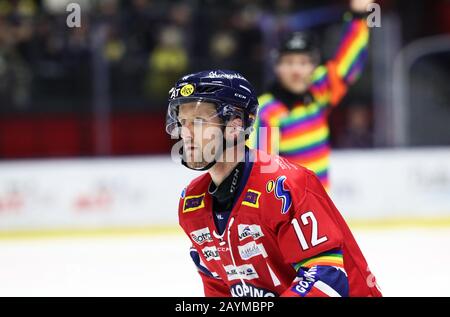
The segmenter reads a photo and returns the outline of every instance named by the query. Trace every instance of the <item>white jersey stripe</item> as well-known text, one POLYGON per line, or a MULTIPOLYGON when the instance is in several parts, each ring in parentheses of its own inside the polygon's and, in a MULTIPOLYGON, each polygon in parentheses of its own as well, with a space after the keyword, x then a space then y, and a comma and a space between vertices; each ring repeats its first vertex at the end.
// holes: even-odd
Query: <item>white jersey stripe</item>
POLYGON ((331 287, 320 280, 314 283, 314 287, 315 287, 325 294, 331 297, 341 297, 341 295, 331 287))

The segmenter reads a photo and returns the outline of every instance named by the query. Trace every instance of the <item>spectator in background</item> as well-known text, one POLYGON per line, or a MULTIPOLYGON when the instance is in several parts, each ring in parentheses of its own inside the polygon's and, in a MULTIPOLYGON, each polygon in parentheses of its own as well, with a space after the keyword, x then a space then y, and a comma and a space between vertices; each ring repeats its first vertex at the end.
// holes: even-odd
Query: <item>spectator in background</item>
POLYGON ((236 35, 236 57, 237 63, 229 68, 238 68, 242 74, 243 73, 250 82, 255 83, 254 87, 258 90, 262 89, 261 84, 261 80, 263 77, 263 57, 262 32, 259 26, 259 21, 262 15, 262 11, 256 4, 249 1, 250 3, 235 11, 231 19, 231 23, 236 35))
POLYGON ((132 0, 130 6, 127 11, 124 12, 124 19, 123 28, 128 35, 127 38, 127 45, 132 52, 139 53, 143 53, 148 52, 154 48, 157 38, 155 31, 157 29, 158 23, 163 13, 160 7, 156 6, 153 1, 145 0, 132 0))
POLYGON ((120 28, 121 30, 121 18, 119 12, 119 2, 116 0, 104 0, 99 3, 99 17, 98 21, 106 30, 106 40, 103 47, 103 56, 110 64, 114 64, 120 62, 124 56, 126 51, 126 46, 122 38, 120 28))
POLYGON ((329 157, 330 153, 329 138, 328 115, 331 107, 336 106, 346 93, 348 86, 354 83, 361 73, 366 58, 369 33, 365 18, 367 7, 373 0, 351 0, 350 4, 351 12, 340 45, 334 58, 323 65, 319 65, 320 60, 318 46, 312 34, 308 33, 294 33, 282 44, 275 69, 277 80, 268 91, 259 98, 260 108, 255 126, 255 130, 250 139, 250 145, 285 157, 315 172, 325 188, 329 188, 328 175, 329 157), (265 140, 260 140, 261 128, 273 128, 279 128, 279 135, 275 129, 268 129, 265 140))
POLYGON ((196 34, 192 26, 193 22, 193 14, 191 6, 185 2, 179 2, 181 3, 176 3, 170 7, 169 12, 169 23, 177 28, 181 34, 183 47, 187 50, 189 55, 192 55, 196 52, 193 52, 193 46, 194 38, 199 35, 196 34))
POLYGON ((0 5, 0 103, 5 107, 21 111, 25 110, 28 105, 30 99, 31 71, 28 63, 25 58, 27 51, 27 44, 30 40, 33 34, 31 19, 34 13, 34 8, 30 2, 27 6, 27 1, 19 1, 14 4, 7 2, 0 5))
POLYGON ((148 70, 146 82, 147 92, 154 100, 162 101, 167 97, 167 93, 173 82, 188 70, 188 55, 187 51, 183 45, 182 38, 182 34, 178 28, 174 26, 168 26, 162 30, 160 36, 160 41, 150 55, 148 63, 148 70))
POLYGON ((237 60, 237 48, 238 44, 236 39, 232 32, 224 30, 215 33, 211 40, 209 48, 211 58, 213 63, 218 67, 226 69, 231 69, 236 64, 237 60))
POLYGON ((190 59, 192 43, 192 37, 196 36, 192 30, 192 9, 188 4, 181 2, 176 2, 167 8, 167 20, 159 33, 158 40, 148 59, 148 70, 145 83, 147 97, 153 101, 160 102, 166 99, 168 91, 175 80, 188 70, 190 59))
POLYGON ((90 36, 89 32, 91 31, 90 25, 86 17, 82 24, 80 28, 74 28, 69 31, 68 37, 66 41, 67 43, 64 51, 65 55, 65 64, 72 70, 71 73, 78 68, 83 65, 90 63, 90 36))

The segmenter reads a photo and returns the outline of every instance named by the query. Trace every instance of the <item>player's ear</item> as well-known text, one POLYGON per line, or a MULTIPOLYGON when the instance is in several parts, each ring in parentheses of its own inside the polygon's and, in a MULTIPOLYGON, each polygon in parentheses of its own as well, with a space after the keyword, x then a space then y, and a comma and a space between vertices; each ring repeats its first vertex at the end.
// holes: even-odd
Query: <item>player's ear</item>
POLYGON ((230 138, 236 137, 240 135, 244 129, 243 128, 243 121, 241 118, 237 117, 234 118, 228 121, 227 128, 227 133, 230 138))

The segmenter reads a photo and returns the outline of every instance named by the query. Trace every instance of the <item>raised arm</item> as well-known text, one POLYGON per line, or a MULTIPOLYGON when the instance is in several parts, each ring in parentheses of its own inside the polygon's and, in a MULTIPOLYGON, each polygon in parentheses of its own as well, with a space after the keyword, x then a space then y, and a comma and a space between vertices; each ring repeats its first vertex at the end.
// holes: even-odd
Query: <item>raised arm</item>
POLYGON ((317 68, 313 76, 313 83, 311 89, 316 92, 328 92, 324 95, 328 99, 327 102, 333 106, 337 105, 347 91, 347 87, 352 84, 360 77, 367 58, 367 50, 369 38, 369 30, 367 24, 366 18, 365 18, 369 4, 373 3, 373 0, 352 0, 350 4, 350 12, 347 12, 344 17, 345 23, 344 30, 337 50, 333 58, 324 65, 317 68))

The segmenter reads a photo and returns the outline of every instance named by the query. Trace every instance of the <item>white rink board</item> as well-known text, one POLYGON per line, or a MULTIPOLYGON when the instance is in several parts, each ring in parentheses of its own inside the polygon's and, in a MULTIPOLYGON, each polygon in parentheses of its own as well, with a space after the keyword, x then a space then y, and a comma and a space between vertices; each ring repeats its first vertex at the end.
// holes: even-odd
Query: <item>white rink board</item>
POLYGON ((0 230, 72 228, 125 227, 156 225, 172 225, 177 223, 178 198, 187 182, 197 174, 171 161, 169 157, 153 157, 151 158, 60 160, 26 161, 0 163, 0 207, 0 230))
POLYGON ((332 192, 332 199, 343 214, 349 218, 366 218, 443 217, 450 217, 450 149, 427 148, 427 149, 360 151, 334 151, 332 155, 330 177, 332 192))
MULTIPOLYGON (((21 230, 62 229, 151 226, 156 225, 176 225, 178 200, 183 187, 194 177, 201 174, 189 170, 165 156, 142 158, 20 161, 0 162, 0 231, 21 230)), ((331 169, 332 198, 345 217, 352 219, 371 219, 411 217, 450 217, 450 149, 420 149, 422 150, 333 151, 331 169)))

